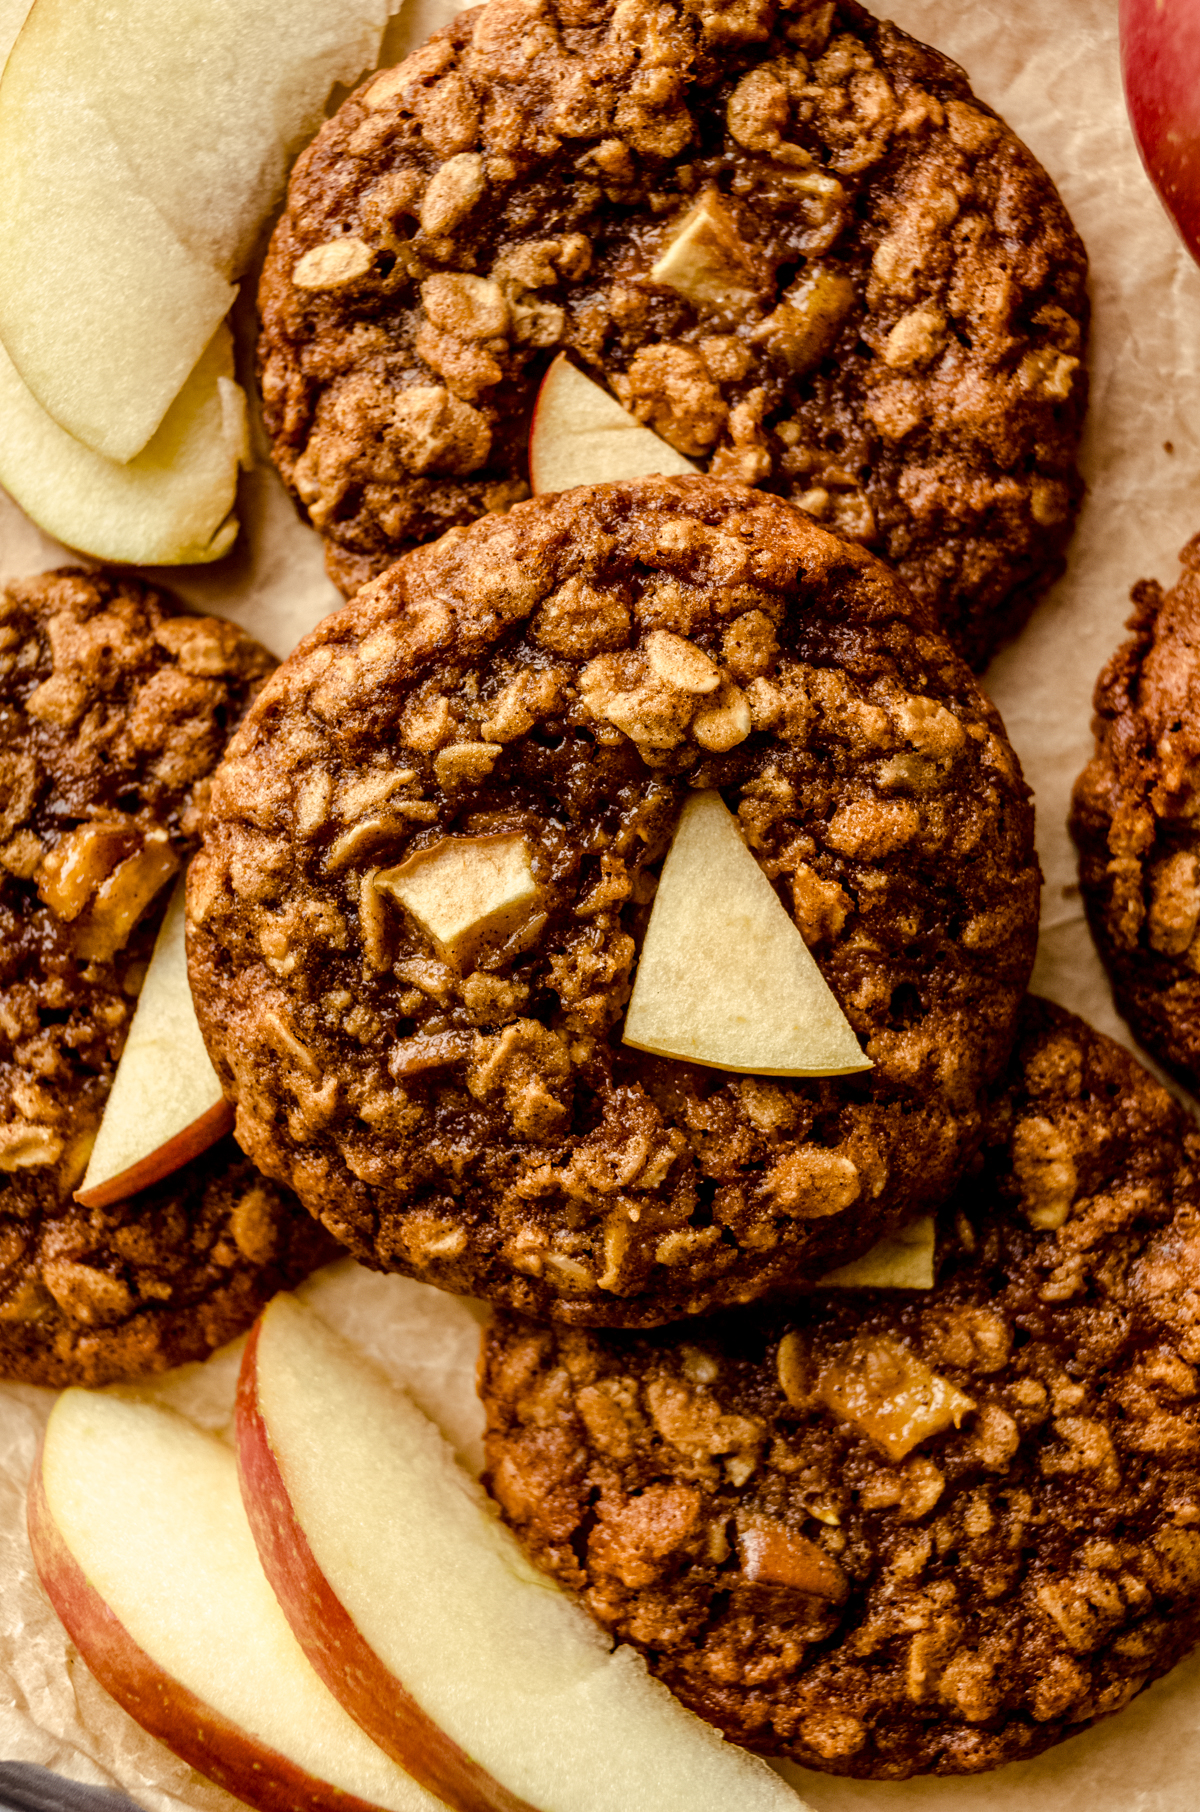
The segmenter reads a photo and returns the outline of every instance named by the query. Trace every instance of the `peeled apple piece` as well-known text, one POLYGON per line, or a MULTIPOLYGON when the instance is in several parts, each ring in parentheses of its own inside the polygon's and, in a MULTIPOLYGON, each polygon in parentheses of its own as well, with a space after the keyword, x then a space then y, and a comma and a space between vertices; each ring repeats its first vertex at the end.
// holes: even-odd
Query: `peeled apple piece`
POLYGON ((120 0, 35 0, 0 81, 0 337, 27 387, 55 421, 91 449, 115 461, 129 461, 147 445, 230 306, 239 276, 283 187, 289 160, 318 126, 333 84, 352 82, 374 65, 391 7, 382 0, 120 0))
POLYGON ((204 563, 224 556, 236 539, 238 524, 234 515, 238 468, 246 449, 245 395, 233 379, 232 340, 226 327, 220 327, 148 445, 136 458, 123 465, 91 451, 57 425, 37 403, 0 345, 0 482, 37 526, 63 543, 100 559, 139 565, 204 563))
POLYGON ((529 452, 531 488, 535 494, 563 491, 579 485, 652 476, 692 475, 701 469, 647 427, 639 422, 602 388, 561 354, 552 362, 536 398, 530 433, 529 452))
POLYGON ((797 1800, 764 1763, 727 1743, 655 1682, 632 1650, 616 1649, 580 1607, 531 1566, 435 1428, 404 1395, 293 1298, 282 1294, 266 1310, 248 1341, 239 1388, 237 1449, 247 1509, 266 1571, 299 1640, 328 1685, 377 1743, 450 1804, 469 1812, 798 1812, 797 1800))
POLYGON ((807 1076, 845 1074, 872 1067, 800 933, 745 843, 720 793, 712 789, 688 796, 663 868, 642 947, 624 1028, 624 1042, 650 1052, 729 1070, 762 1075, 807 1076))

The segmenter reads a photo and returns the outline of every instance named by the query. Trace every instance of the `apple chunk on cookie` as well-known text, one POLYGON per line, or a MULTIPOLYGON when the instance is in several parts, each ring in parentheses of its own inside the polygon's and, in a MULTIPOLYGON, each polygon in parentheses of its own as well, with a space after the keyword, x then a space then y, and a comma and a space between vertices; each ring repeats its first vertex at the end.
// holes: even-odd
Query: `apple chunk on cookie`
POLYGON ((700 470, 694 463, 626 411, 609 393, 560 354, 550 365, 535 402, 529 445, 530 484, 535 494, 568 490, 578 485, 649 476, 685 476, 700 470))
POLYGON ((184 885, 180 883, 162 925, 81 1188, 75 1194, 82 1207, 99 1208, 128 1197, 181 1167, 233 1128, 234 1110, 225 1100, 197 1024, 186 972, 184 885))
POLYGON ((457 970, 467 969, 486 948, 496 949, 532 928, 538 915, 539 895, 527 840, 521 835, 503 834, 445 838, 429 849, 418 851, 398 866, 377 873, 373 885, 403 906, 429 938, 441 960, 457 970))
POLYGON ((687 799, 663 869, 645 937, 625 1025, 624 1042, 658 1054, 739 1072, 780 1076, 840 1075, 872 1067, 804 941, 739 833, 735 820, 717 791, 703 791, 687 799))

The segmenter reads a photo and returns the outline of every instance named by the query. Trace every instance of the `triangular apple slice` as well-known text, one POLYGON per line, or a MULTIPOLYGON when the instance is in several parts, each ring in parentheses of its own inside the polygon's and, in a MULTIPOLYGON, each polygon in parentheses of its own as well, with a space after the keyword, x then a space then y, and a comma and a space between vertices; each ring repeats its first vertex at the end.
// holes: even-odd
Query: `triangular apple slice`
POLYGON ((535 494, 558 492, 582 485, 660 475, 694 475, 700 468, 627 412, 613 397, 560 354, 549 367, 535 402, 529 445, 530 483, 535 494))
POLYGON ((225 1100, 198 1027, 187 975, 185 945, 185 886, 181 881, 169 905, 154 951, 81 1188, 75 1198, 83 1207, 103 1207, 134 1194, 189 1162, 233 1128, 234 1110, 225 1100))
POLYGON ((801 936, 739 832, 735 820, 716 790, 689 796, 665 861, 643 945, 625 1025, 624 1042, 645 1050, 727 1070, 782 1076, 839 1075, 872 1067, 801 936))
POLYGON ((247 1344, 239 1387, 237 1433, 243 1492, 265 1571, 312 1665, 370 1736, 410 1772, 461 1812, 679 1812, 798 1812, 790 1792, 762 1761, 735 1747, 682 1706, 629 1649, 618 1649, 577 1603, 531 1566, 480 1490, 455 1463, 437 1431, 404 1395, 291 1297, 281 1294, 265 1311, 247 1344))
POLYGON ((818 1280, 821 1288, 863 1288, 930 1289, 934 1286, 935 1224, 932 1216, 923 1216, 881 1240, 861 1257, 835 1269, 818 1280))
POLYGON ((93 1675, 134 1719, 201 1773, 263 1812, 439 1812, 440 1804, 377 1748, 328 1692, 295 1641, 262 1571, 241 1501, 234 1455, 226 1444, 167 1409, 120 1395, 71 1389, 58 1398, 28 1492, 28 1525, 35 1563, 47 1594, 93 1675))

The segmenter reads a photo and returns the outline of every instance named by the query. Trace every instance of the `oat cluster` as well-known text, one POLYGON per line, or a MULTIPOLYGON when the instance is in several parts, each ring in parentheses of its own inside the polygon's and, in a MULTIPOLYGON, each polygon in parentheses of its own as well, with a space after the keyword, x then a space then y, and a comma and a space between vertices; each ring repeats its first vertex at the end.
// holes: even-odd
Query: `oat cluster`
POLYGON ((1200 1594, 1200 1143, 1191 1123, 1147 1072, 1117 1046, 1060 1009, 1030 1000, 1008 1076, 993 1098, 982 1162, 940 1216, 938 1281, 933 1291, 821 1293, 776 1314, 746 1313, 656 1336, 542 1328, 502 1315, 486 1338, 483 1382, 491 1488, 531 1557, 576 1592, 618 1639, 634 1643, 675 1693, 738 1741, 830 1772, 880 1778, 975 1771, 1029 1755, 1122 1705, 1196 1643, 1200 1594))
POLYGON ((1071 825, 1080 853, 1080 878, 1091 931, 1114 986, 1118 1007, 1144 1046, 1194 1092, 1200 1084, 1200 813, 1200 536, 1183 549, 1181 577, 1168 592, 1149 579, 1133 587, 1132 634, 1103 669, 1094 692, 1096 752, 1075 786, 1071 825))
POLYGON ((203 848, 189 875, 190 958, 200 1022, 238 1112, 238 1138, 265 1173, 287 1183, 362 1261, 568 1321, 656 1323, 816 1274, 949 1192, 982 1132, 980 1094, 1005 1059, 1032 956, 1039 893, 1027 794, 998 718, 964 665, 878 561, 772 497, 700 477, 606 486, 522 504, 409 555, 312 634, 263 689, 216 776, 203 848), (621 1044, 622 1015, 661 865, 687 788, 719 788, 875 1066, 858 1077, 773 1082, 651 1057, 621 1044), (414 877, 462 849, 491 864, 527 852, 523 915, 481 948, 439 946, 410 887, 414 877))
POLYGON ((714 474, 777 492, 886 557, 977 665, 1056 573, 1081 488, 1073 462, 1085 404, 1086 254, 1047 175, 947 59, 846 2, 753 0, 488 0, 353 95, 298 162, 260 287, 264 413, 281 473, 327 542, 331 573, 348 593, 406 548, 527 495, 527 439, 534 396, 551 357, 564 349, 609 386, 636 417, 714 474))

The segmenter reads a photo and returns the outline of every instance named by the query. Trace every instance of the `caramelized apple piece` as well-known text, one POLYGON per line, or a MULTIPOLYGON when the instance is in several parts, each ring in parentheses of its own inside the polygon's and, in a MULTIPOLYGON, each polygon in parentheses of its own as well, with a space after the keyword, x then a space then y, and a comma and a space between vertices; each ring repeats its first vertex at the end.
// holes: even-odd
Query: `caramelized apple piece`
POLYGON ((885 1335, 860 1335, 840 1349, 836 1356, 822 1368, 815 1394, 834 1414, 856 1425, 895 1462, 905 1457, 916 1445, 952 1425, 959 1427, 965 1415, 976 1407, 973 1401, 901 1343, 885 1335))
POLYGON ((128 824, 98 821, 81 824, 61 838, 42 862, 38 888, 39 896, 61 921, 70 922, 76 919, 105 880, 136 846, 137 837, 128 824))
POLYGON ((752 1582, 768 1585, 781 1585, 838 1603, 844 1599, 848 1589, 846 1577, 835 1561, 817 1544, 795 1533, 773 1518, 758 1515, 738 1532, 738 1547, 743 1573, 752 1582))
POLYGON ((854 286, 846 275, 818 267, 790 290, 769 317, 752 334, 752 339, 765 341, 771 354, 797 374, 817 364, 829 349, 845 317, 856 300, 854 286))
POLYGON ((165 830, 155 829, 148 833, 142 848, 122 861, 99 887, 86 919, 80 926, 75 942, 76 953, 85 960, 107 961, 124 946, 141 915, 163 886, 179 869, 179 859, 171 847, 165 830))
POLYGON ((440 959, 459 970, 469 967, 485 947, 504 943, 534 917, 540 897, 525 837, 515 833, 444 838, 429 849, 420 851, 396 867, 377 873, 374 886, 403 905, 430 939, 440 959))

